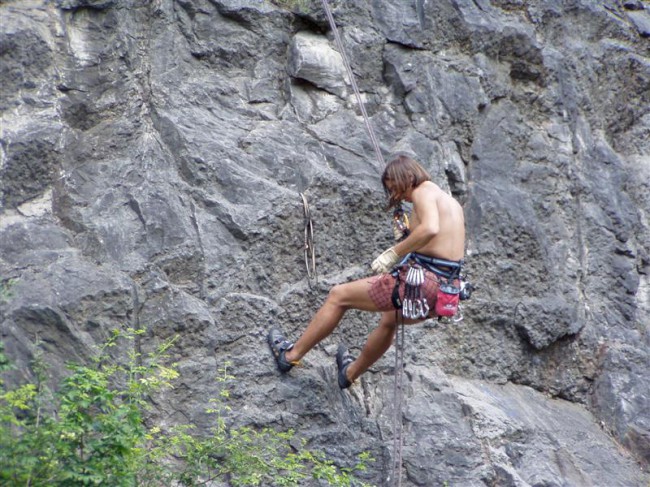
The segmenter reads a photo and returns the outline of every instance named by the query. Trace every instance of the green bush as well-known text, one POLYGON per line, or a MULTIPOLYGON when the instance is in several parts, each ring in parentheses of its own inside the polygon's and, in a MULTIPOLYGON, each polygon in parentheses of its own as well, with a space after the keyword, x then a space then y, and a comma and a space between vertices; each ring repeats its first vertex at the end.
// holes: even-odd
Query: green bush
MULTIPOLYGON (((302 486, 307 478, 320 479, 330 485, 339 486, 365 485, 354 478, 355 472, 362 471, 371 459, 367 454, 360 455, 358 465, 349 469, 339 469, 320 452, 307 449, 304 444, 296 452, 293 431, 279 432, 269 428, 258 430, 247 427, 229 427, 226 422, 228 393, 226 383, 232 379, 225 364, 218 379, 222 384, 220 397, 211 401, 209 412, 215 416, 215 423, 208 436, 196 434, 192 425, 178 425, 166 431, 158 426, 147 427, 145 419, 150 394, 171 387, 178 374, 174 365, 164 366, 163 362, 174 340, 167 341, 147 357, 131 351, 123 364, 110 358, 109 350, 125 340, 133 341, 141 331, 129 330, 112 334, 90 366, 69 365, 70 375, 63 380, 56 394, 45 388, 43 360, 36 353, 33 368, 35 382, 9 388, 0 381, 0 485, 24 486, 197 486, 220 480, 234 486, 302 486)), ((0 373, 10 367, 0 345, 0 373)))

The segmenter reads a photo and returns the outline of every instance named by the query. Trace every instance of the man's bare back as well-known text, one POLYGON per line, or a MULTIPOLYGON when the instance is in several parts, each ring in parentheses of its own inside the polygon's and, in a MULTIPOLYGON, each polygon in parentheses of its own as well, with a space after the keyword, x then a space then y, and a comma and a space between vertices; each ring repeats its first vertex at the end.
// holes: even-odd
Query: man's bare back
POLYGON ((438 220, 438 230, 434 237, 426 244, 416 250, 417 253, 448 260, 463 260, 465 244, 465 226, 463 209, 459 203, 450 195, 445 192, 433 182, 426 181, 413 190, 413 211, 411 217, 411 230, 413 231, 420 223, 419 215, 422 205, 433 205, 437 208, 438 220))
MULTIPOLYGON (((416 252, 438 258, 457 261, 463 259, 465 242, 464 214, 461 205, 451 196, 446 193, 434 183, 430 181, 423 181, 417 187, 406 190, 400 197, 406 201, 413 203, 410 233, 408 237, 390 249, 394 252, 393 260, 412 252, 416 252)), ((390 180, 387 184, 391 191, 392 187, 390 180)))

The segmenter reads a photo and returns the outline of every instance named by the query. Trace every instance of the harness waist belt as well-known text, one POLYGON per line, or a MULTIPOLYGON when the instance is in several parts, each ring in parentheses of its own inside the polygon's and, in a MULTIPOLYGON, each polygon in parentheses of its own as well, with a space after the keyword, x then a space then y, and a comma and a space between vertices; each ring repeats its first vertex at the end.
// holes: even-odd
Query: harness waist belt
POLYGON ((424 267, 428 270, 447 279, 459 277, 463 266, 463 260, 455 261, 437 258, 413 252, 410 255, 416 262, 424 267))

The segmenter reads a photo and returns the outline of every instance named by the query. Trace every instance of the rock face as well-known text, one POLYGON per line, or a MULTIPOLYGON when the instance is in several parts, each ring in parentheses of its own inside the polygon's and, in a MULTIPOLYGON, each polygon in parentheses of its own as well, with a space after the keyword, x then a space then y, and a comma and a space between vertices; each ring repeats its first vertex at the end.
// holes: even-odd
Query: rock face
MULTIPOLYGON (((356 453, 369 450, 377 460, 364 477, 374 485, 393 485, 393 350, 389 351, 349 392, 338 390, 333 355, 340 340, 357 351, 378 317, 349 311, 337 331, 304 359, 305 366, 280 377, 264 341, 269 323, 277 323, 295 339, 334 284, 369 274, 368 262, 391 243, 377 163, 320 2, 208 0, 59 0, 52 2, 29 0, 0 4, 0 46, 0 337, 25 376, 35 341, 44 350, 55 380, 67 360, 85 360, 113 327, 144 327, 143 351, 178 333, 175 355, 183 378, 176 389, 157 400, 155 414, 166 423, 191 421, 208 428, 207 400, 217 394, 216 372, 230 360, 235 423, 292 428, 342 466, 351 466, 356 453), (315 230, 319 283, 308 286, 303 253, 303 192, 309 199, 315 230)), ((462 323, 429 322, 406 329, 404 408, 403 485, 616 486, 646 485, 650 480, 650 151, 650 10, 644 1, 448 0, 433 1, 371 0, 334 2, 334 15, 385 158, 398 149, 413 152, 437 182, 464 203, 468 229, 468 272, 478 289, 465 306, 462 323)))

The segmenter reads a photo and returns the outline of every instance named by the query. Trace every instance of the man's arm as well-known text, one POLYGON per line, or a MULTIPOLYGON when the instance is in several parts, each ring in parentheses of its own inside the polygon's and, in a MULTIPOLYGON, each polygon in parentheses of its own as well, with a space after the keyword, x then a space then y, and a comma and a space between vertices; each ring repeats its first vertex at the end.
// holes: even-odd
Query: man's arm
POLYGON ((392 267, 399 262, 402 257, 411 252, 416 251, 431 241, 439 232, 439 215, 437 203, 437 196, 435 190, 427 185, 424 185, 412 191, 411 197, 413 204, 414 211, 418 217, 418 225, 412 229, 410 234, 406 239, 383 252, 371 265, 374 272, 379 273, 389 272, 392 267))

